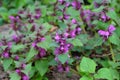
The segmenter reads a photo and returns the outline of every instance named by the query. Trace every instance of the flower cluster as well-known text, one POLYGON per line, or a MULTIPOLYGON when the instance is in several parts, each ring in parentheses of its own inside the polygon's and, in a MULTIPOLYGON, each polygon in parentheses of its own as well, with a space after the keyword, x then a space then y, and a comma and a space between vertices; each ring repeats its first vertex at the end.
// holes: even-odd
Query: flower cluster
MULTIPOLYGON (((52 7, 49 8, 49 5, 46 6, 47 3, 42 2, 39 4, 44 7, 45 5, 46 10, 42 9, 40 5, 40 7, 41 8, 36 8, 33 12, 29 10, 23 11, 24 10, 19 11, 18 15, 14 16, 9 16, 10 22, 10 27, 12 28, 13 32, 11 32, 10 38, 3 37, 0 41, 0 55, 1 59, 10 59, 14 60, 12 64, 15 64, 12 67, 21 78, 21 80, 30 80, 31 76, 33 77, 37 72, 37 68, 42 67, 45 65, 41 66, 36 64, 37 61, 41 61, 40 63, 42 64, 42 60, 46 62, 45 67, 47 66, 46 64, 50 65, 48 66, 46 70, 52 65, 48 64, 55 64, 53 63, 52 63, 51 59, 57 62, 57 65, 54 67, 57 67, 58 71, 64 71, 69 72, 70 68, 70 64, 69 60, 74 59, 74 61, 80 60, 82 53, 86 56, 87 52, 88 51, 83 51, 90 47, 93 42, 95 41, 90 41, 85 39, 92 38, 91 40, 96 36, 93 35, 96 35, 96 30, 98 30, 98 34, 101 35, 96 37, 99 39, 99 37, 102 36, 105 42, 110 36, 111 36, 116 29, 112 24, 108 26, 107 30, 101 30, 99 26, 96 25, 99 23, 105 23, 111 20, 109 16, 105 13, 109 10, 106 10, 105 8, 97 12, 95 12, 95 10, 85 8, 80 0, 57 0, 52 7), (26 67, 29 63, 32 63, 31 67, 35 67, 35 71, 31 74, 24 72, 24 71, 26 67), (60 61, 60 59, 61 55, 67 57, 67 60, 64 62, 60 61), (74 15, 76 16, 71 15, 70 11, 68 10, 75 11, 80 14, 74 15), (21 63, 20 64, 20 65, 16 67, 16 63, 15 62, 21 63), (51 30, 55 27, 57 27, 57 29, 53 30, 51 30), (47 36, 51 38, 47 40, 46 36, 47 36), (75 55, 73 51, 77 51, 75 55), (39 45, 40 42, 43 45, 39 45), (79 53, 80 51, 80 55, 76 54, 79 53), (28 61, 26 60, 30 58, 28 61)), ((100 3, 94 2, 95 8, 99 8, 103 3, 105 6, 104 2, 100 3)), ((102 52, 100 51, 95 51, 97 50, 93 51, 88 52, 88 53, 93 52, 102 52)), ((45 75, 38 74, 42 76, 39 77, 43 77, 45 75)), ((91 47, 98 46, 96 45, 95 45, 91 47)), ((76 61, 75 64, 77 64, 76 61)))
POLYGON ((112 34, 115 30, 116 28, 112 25, 110 25, 107 30, 100 30, 99 29, 98 34, 103 37, 104 41, 105 40, 111 35, 112 35, 112 34))
POLYGON ((29 80, 29 76, 23 73, 22 70, 24 70, 24 69, 26 65, 25 64, 21 64, 21 67, 16 69, 17 70, 15 70, 18 75, 22 77, 20 78, 23 80, 29 80))

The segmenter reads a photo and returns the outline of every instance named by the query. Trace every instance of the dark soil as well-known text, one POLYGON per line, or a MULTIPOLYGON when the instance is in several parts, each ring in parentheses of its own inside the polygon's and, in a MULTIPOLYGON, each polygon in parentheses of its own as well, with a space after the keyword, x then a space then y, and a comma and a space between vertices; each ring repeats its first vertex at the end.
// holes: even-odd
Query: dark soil
POLYGON ((0 63, 0 80, 9 80, 9 76, 7 72, 4 72, 3 68, 0 63))
POLYGON ((66 73, 67 72, 62 72, 52 71, 48 73, 47 76, 49 80, 79 80, 79 75, 66 73))

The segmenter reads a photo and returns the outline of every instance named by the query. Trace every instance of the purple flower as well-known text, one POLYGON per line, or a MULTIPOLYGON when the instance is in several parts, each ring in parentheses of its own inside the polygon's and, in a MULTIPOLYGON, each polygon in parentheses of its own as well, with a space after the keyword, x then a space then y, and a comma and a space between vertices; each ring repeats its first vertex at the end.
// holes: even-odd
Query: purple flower
POLYGON ((46 50, 43 48, 39 48, 40 53, 39 54, 39 55, 41 58, 45 56, 46 56, 46 50))
POLYGON ((57 1, 61 4, 64 4, 65 0, 59 0, 57 1))
POLYGON ((61 53, 67 53, 69 51, 69 47, 66 45, 62 46, 60 46, 60 49, 61 53))
POLYGON ((35 9, 36 14, 41 14, 41 10, 38 8, 39 9, 35 9))
POLYGON ((112 36, 113 30, 114 32, 116 28, 112 25, 110 25, 106 31, 102 30, 99 30, 98 33, 100 35, 105 39, 107 39, 111 34, 112 36))
POLYGON ((54 41, 60 42, 58 41, 62 38, 61 37, 57 32, 54 38, 56 40, 54 41))
POLYGON ((29 23, 33 23, 35 21, 33 19, 29 19, 28 21, 29 23))
POLYGON ((21 71, 20 69, 16 69, 16 71, 15 69, 16 73, 20 75, 21 71))
POLYGON ((66 44, 66 40, 62 40, 62 39, 59 41, 60 45, 65 45, 66 44))
POLYGON ((78 24, 77 23, 76 19, 72 19, 72 23, 74 24, 78 24))
POLYGON ((9 17, 11 21, 11 23, 14 23, 19 22, 19 18, 20 20, 19 16, 13 17, 15 16, 9 16, 9 17))
POLYGON ((107 21, 111 19, 104 13, 106 12, 101 12, 101 17, 102 21, 106 22, 107 21))
POLYGON ((62 66, 63 65, 58 65, 57 68, 59 72, 63 72, 64 70, 62 66))
POLYGON ((16 55, 14 58, 17 62, 19 60, 19 56, 16 55))
POLYGON ((67 2, 65 6, 68 7, 70 6, 70 3, 67 2))
POLYGON ((112 25, 111 24, 108 28, 108 31, 111 33, 113 33, 114 30, 115 32, 116 28, 112 25))
POLYGON ((22 80, 29 80, 29 76, 25 75, 23 77, 22 75, 22 80))
POLYGON ((100 30, 98 31, 99 35, 108 37, 109 36, 109 32, 108 31, 100 30))
POLYGON ((110 35, 108 31, 100 30, 99 29, 98 34, 102 36, 105 41, 109 36, 110 35))
POLYGON ((12 42, 8 42, 7 44, 8 48, 11 48, 12 46, 12 42))
POLYGON ((14 16, 9 16, 10 20, 14 22, 15 18, 14 16))
POLYGON ((70 34, 66 32, 62 35, 66 38, 68 38, 69 35, 70 34))
POLYGON ((81 7, 81 3, 80 2, 76 0, 77 1, 73 1, 72 4, 72 6, 77 10, 79 10, 81 7))
POLYGON ((70 70, 69 66, 66 66, 65 69, 66 72, 69 72, 70 70))
POLYGON ((70 18, 70 15, 64 14, 63 17, 66 21, 67 20, 70 18))
POLYGON ((76 37, 76 30, 71 30, 70 33, 70 37, 72 38, 76 37))
POLYGON ((25 62, 24 64, 23 62, 21 65, 21 69, 22 67, 24 69, 26 66, 25 62))
POLYGON ((37 43, 35 42, 33 42, 32 45, 32 47, 35 47, 37 43))
POLYGON ((3 46, 2 42, 0 42, 0 46, 3 46))
POLYGON ((10 56, 11 55, 7 52, 5 52, 1 55, 5 58, 9 58, 10 56))
POLYGON ((63 17, 61 16, 58 17, 59 20, 63 20, 63 17))
POLYGON ((21 10, 17 13, 20 14, 24 14, 24 12, 25 11, 21 10))
POLYGON ((12 37, 12 39, 16 42, 20 41, 19 40, 19 38, 15 33, 12 37))
POLYGON ((96 2, 94 2, 94 4, 95 8, 99 8, 100 5, 96 2))
POLYGON ((37 36, 36 41, 39 42, 45 41, 45 40, 44 36, 37 36))
POLYGON ((55 57, 55 61, 57 61, 58 63, 59 60, 57 56, 55 57))
POLYGON ((40 52, 36 55, 36 58, 41 58, 45 56, 46 56, 46 52, 47 52, 44 48, 38 47, 37 46, 37 50, 40 52))
POLYGON ((80 34, 81 30, 81 29, 78 25, 76 28, 76 34, 80 34))
POLYGON ((59 47, 57 47, 54 52, 55 55, 59 55, 61 53, 59 47))
POLYGON ((41 14, 37 14, 33 17, 36 19, 39 19, 41 16, 41 14))

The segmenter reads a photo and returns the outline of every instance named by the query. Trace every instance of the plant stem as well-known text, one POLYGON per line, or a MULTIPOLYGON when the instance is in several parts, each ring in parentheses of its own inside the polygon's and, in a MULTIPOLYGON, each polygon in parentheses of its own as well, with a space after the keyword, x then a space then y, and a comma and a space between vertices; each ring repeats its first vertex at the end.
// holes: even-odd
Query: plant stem
POLYGON ((114 54, 111 43, 110 44, 110 50, 112 57, 113 62, 115 62, 115 58, 114 54))
POLYGON ((70 67, 71 72, 76 73, 74 74, 80 75, 80 73, 75 70, 71 68, 70 67))

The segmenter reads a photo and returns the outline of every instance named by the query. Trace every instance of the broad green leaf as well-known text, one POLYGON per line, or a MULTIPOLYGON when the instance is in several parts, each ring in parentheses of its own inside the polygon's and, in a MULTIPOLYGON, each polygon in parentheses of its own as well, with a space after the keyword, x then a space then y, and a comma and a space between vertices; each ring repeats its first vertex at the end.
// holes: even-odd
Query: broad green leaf
POLYGON ((50 35, 49 35, 45 37, 45 41, 40 42, 37 44, 38 46, 43 48, 47 50, 48 49, 52 46, 49 45, 52 44, 52 40, 50 35))
POLYGON ((58 0, 42 0, 43 5, 44 4, 48 4, 46 5, 51 4, 52 4, 56 2, 58 0))
POLYGON ((16 4, 15 6, 18 8, 22 8, 26 3, 26 0, 15 0, 16 4))
POLYGON ((21 77, 16 73, 10 73, 10 80, 21 80, 21 77))
POLYGON ((93 0, 98 3, 102 3, 102 0, 93 0))
POLYGON ((102 79, 113 80, 117 80, 115 79, 119 80, 119 73, 115 70, 107 68, 102 68, 97 72, 98 73, 94 75, 96 79, 102 79))
POLYGON ((59 62, 60 61, 63 65, 68 59, 68 54, 66 53, 67 54, 62 54, 58 55, 59 62))
POLYGON ((0 26, 3 25, 3 20, 4 19, 0 18, 0 26))
POLYGON ((109 41, 114 44, 119 46, 120 44, 120 40, 117 34, 115 33, 113 33, 112 36, 109 37, 109 41))
POLYGON ((67 27, 67 25, 65 23, 61 22, 58 23, 58 24, 61 30, 65 30, 67 27))
POLYGON ((107 15, 112 19, 116 21, 119 26, 120 26, 120 19, 115 11, 116 10, 112 10, 108 12, 107 15))
POLYGON ((45 6, 41 6, 41 12, 43 17, 46 16, 47 12, 47 7, 45 6))
POLYGON ((109 25, 109 24, 101 21, 95 20, 91 23, 96 25, 96 27, 94 28, 106 30, 109 25))
POLYGON ((4 59, 3 62, 3 67, 5 71, 8 70, 8 69, 12 63, 13 61, 14 60, 10 58, 8 59, 4 59))
POLYGON ((101 12, 104 8, 104 6, 100 6, 99 8, 96 8, 92 11, 97 12, 101 12))
POLYGON ((80 69, 82 72, 89 73, 95 73, 95 70, 97 65, 92 59, 85 57, 83 57, 80 64, 80 69))
POLYGON ((88 35, 86 34, 82 34, 78 36, 82 43, 85 44, 88 42, 88 35))
POLYGON ((39 72, 42 77, 47 71, 48 69, 49 64, 48 66, 48 61, 46 60, 39 60, 35 62, 35 66, 36 68, 39 72))
POLYGON ((71 15, 72 18, 77 18, 75 17, 79 16, 79 11, 75 10, 73 7, 69 7, 67 8, 67 12, 70 16, 71 15))
POLYGON ((120 36, 120 27, 117 27, 115 31, 115 32, 118 36, 119 38, 120 36))
POLYGON ((32 68, 32 63, 26 65, 24 70, 21 71, 23 72, 28 75, 29 75, 30 72, 32 68))
POLYGON ((104 40, 100 37, 95 38, 93 39, 94 43, 93 45, 94 47, 102 45, 103 41, 104 40))
POLYGON ((43 29, 42 32, 41 30, 42 34, 46 34, 52 27, 53 26, 48 23, 44 23, 43 25, 43 29))
POLYGON ((31 47, 30 52, 29 50, 28 54, 26 58, 26 61, 28 61, 34 56, 38 53, 34 48, 35 47, 31 47))
POLYGON ((12 45, 12 47, 11 51, 15 53, 16 52, 21 50, 25 48, 26 46, 22 44, 18 44, 16 45, 12 45))
POLYGON ((80 39, 76 38, 74 39, 70 39, 67 41, 71 43, 75 46, 78 46, 79 47, 83 46, 83 44, 80 39))
POLYGON ((93 78, 91 77, 86 76, 82 76, 79 80, 93 80, 93 78))

